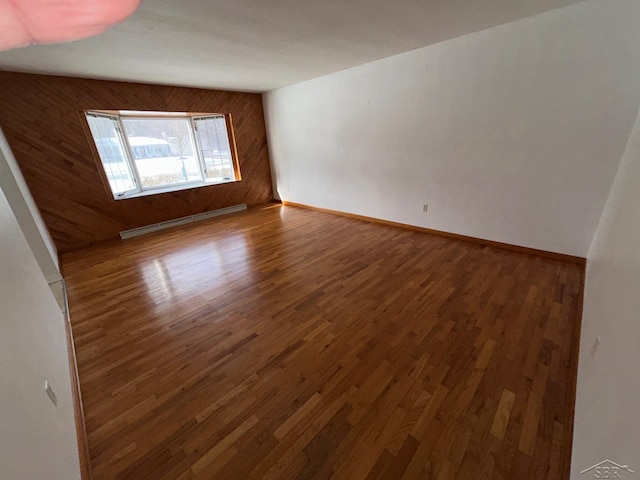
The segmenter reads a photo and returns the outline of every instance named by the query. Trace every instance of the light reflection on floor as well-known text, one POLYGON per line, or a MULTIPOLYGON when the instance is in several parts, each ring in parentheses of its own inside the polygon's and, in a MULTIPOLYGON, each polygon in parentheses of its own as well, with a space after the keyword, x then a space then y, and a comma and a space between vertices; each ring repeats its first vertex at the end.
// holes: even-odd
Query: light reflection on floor
POLYGON ((159 307, 174 302, 176 298, 183 297, 187 294, 192 295, 210 295, 214 298, 225 290, 241 281, 246 282, 253 278, 252 267, 248 261, 250 254, 244 233, 239 233, 208 243, 193 245, 147 261, 140 266, 140 272, 146 285, 149 299, 159 307))

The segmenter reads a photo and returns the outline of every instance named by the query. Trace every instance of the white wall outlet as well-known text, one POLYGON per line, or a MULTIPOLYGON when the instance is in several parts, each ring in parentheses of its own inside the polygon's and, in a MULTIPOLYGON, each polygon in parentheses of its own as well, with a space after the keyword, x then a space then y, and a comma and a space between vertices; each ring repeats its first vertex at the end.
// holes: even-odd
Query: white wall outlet
POLYGON ((428 211, 428 204, 423 204, 422 212, 423 211, 425 213, 429 212, 428 211))
POLYGON ((47 394, 52 403, 56 406, 58 405, 58 400, 56 395, 49 383, 48 381, 45 381, 45 391, 47 394))

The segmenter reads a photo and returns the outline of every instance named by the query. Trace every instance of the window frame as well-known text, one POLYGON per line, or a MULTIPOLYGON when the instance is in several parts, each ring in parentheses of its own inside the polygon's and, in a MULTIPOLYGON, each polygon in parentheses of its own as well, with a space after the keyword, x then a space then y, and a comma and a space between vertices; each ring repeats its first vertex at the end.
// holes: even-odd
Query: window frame
MULTIPOLYGON (((235 181, 241 180, 234 133, 230 114, 225 115, 217 114, 209 114, 205 115, 201 114, 195 114, 190 117, 195 144, 198 150, 202 166, 202 170, 204 181, 207 182, 207 170, 200 135, 197 134, 198 130, 196 122, 199 120, 205 120, 211 118, 218 118, 222 117, 225 123, 225 127, 228 139, 230 159, 235 181)), ((228 183, 233 180, 221 182, 214 182, 217 183, 228 183)))
POLYGON ((231 114, 211 113, 124 111, 98 110, 93 109, 82 111, 86 132, 102 178, 111 199, 120 200, 170 192, 237 182, 241 180, 238 157, 233 128, 231 114), (190 140, 194 149, 194 155, 198 169, 199 179, 163 185, 144 186, 137 166, 133 148, 129 140, 122 119, 145 120, 167 120, 184 119, 188 121, 190 140), (89 123, 90 116, 107 118, 114 121, 116 132, 124 148, 124 161, 131 175, 132 182, 136 188, 124 192, 114 193, 89 123), (229 146, 230 161, 234 177, 220 181, 215 181, 207 177, 207 168, 200 139, 198 135, 195 120, 204 120, 210 118, 224 120, 229 146))

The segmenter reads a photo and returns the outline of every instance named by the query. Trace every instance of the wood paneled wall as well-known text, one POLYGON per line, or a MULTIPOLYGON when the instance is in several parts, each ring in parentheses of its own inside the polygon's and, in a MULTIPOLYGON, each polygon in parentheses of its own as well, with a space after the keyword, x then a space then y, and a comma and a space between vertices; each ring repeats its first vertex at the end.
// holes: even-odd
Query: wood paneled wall
POLYGON ((59 251, 66 252, 116 238, 120 231, 242 203, 250 205, 266 202, 272 198, 272 187, 261 95, 255 94, 73 78, 0 72, 0 123, 38 207, 59 251), (115 201, 101 180, 97 164, 83 126, 83 113, 85 109, 175 111, 232 113, 242 181, 123 200, 115 201))

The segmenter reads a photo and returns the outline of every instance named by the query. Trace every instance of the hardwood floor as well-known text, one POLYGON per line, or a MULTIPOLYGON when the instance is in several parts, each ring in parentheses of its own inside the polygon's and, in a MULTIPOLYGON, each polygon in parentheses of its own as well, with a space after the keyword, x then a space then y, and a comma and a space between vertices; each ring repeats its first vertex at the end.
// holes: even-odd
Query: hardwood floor
POLYGON ((272 205, 230 216, 65 255, 62 261, 67 284, 94 479, 567 479, 582 272, 581 266, 296 208, 272 205))

